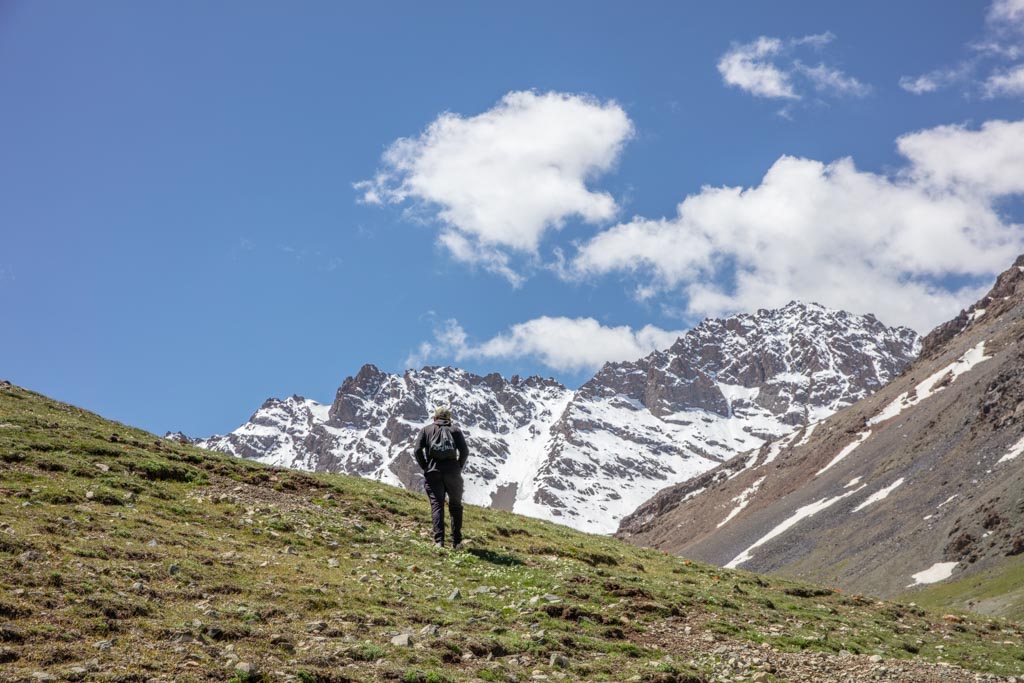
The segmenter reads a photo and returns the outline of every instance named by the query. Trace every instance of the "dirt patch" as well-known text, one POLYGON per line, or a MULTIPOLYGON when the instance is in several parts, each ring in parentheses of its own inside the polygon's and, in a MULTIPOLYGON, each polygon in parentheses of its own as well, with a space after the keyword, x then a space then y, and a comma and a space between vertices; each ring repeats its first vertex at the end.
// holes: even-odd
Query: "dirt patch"
POLYGON ((619 583, 612 581, 607 581, 603 584, 603 588, 611 594, 617 597, 628 598, 641 598, 650 600, 653 597, 650 592, 642 588, 634 586, 625 586, 619 583))

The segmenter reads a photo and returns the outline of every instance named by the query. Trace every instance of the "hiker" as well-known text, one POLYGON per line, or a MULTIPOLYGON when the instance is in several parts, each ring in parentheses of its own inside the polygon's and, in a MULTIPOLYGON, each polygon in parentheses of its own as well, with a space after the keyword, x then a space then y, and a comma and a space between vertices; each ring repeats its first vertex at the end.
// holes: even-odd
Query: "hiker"
POLYGON ((444 503, 447 495, 450 515, 453 549, 458 550, 462 548, 463 481, 461 473, 468 457, 468 449, 462 430, 452 423, 450 408, 438 407, 434 414, 433 423, 425 426, 419 434, 413 456, 425 474, 426 490, 430 502, 435 547, 443 548, 445 536, 444 503))

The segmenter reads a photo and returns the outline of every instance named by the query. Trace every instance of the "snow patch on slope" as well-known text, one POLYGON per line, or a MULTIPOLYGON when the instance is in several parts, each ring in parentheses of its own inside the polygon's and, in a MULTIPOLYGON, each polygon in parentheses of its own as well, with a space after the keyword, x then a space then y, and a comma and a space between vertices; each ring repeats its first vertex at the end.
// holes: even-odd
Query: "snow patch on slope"
POLYGON ((945 388, 960 376, 991 356, 985 355, 984 348, 985 342, 981 341, 957 360, 933 374, 920 383, 911 392, 904 392, 877 414, 868 420, 867 425, 874 425, 897 416, 905 410, 919 403, 945 388))
POLYGON ((802 438, 795 444, 796 448, 802 446, 809 442, 810 439, 816 428, 820 422, 813 422, 808 424, 804 431, 802 438))
POLYGON ((1024 437, 1021 437, 1010 449, 1006 454, 1001 457, 997 464, 1013 460, 1021 455, 1024 451, 1024 437))
POLYGON ((823 468, 816 472, 815 476, 820 475, 832 467, 845 458, 855 450, 871 436, 872 430, 867 430, 858 434, 856 439, 845 447, 823 468))
POLYGON ((865 488, 866 484, 832 498, 824 498, 799 508, 789 517, 775 527, 765 535, 726 564, 725 568, 734 569, 753 558, 752 551, 784 533, 802 520, 810 517, 830 507, 841 500, 865 488))
POLYGON ((718 523, 717 528, 720 528, 730 521, 744 509, 749 503, 752 497, 766 478, 766 476, 762 476, 740 494, 732 499, 737 504, 722 521, 718 523))
POLYGON ((874 503, 884 499, 894 490, 904 483, 904 478, 901 477, 889 486, 879 490, 870 496, 863 502, 854 508, 852 512, 857 512, 865 508, 874 503))
POLYGON ((951 577, 959 562, 939 562, 926 569, 912 575, 914 583, 908 585, 907 588, 938 582, 951 577))

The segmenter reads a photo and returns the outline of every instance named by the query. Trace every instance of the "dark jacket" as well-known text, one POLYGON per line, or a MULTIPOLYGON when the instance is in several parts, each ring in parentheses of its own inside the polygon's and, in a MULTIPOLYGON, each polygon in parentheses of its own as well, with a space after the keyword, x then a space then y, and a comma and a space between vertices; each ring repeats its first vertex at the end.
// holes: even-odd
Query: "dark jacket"
POLYGON ((468 458, 468 447, 461 429, 450 421, 442 420, 436 420, 431 424, 425 426, 419 434, 414 452, 415 459, 424 472, 462 470, 468 458), (441 426, 446 426, 450 428, 458 456, 457 460, 437 461, 430 457, 429 450, 429 445, 433 432, 441 426))

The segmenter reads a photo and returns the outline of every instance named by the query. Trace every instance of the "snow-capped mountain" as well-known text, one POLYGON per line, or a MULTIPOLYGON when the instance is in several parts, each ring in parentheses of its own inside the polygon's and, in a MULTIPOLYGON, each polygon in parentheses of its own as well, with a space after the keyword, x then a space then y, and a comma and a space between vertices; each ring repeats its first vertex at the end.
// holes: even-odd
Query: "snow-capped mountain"
MULTIPOLYGON (((1002 567, 1009 557, 1024 554, 1024 350, 1024 256, 998 278, 990 294, 924 338, 921 356, 887 387, 847 408, 703 474, 662 491, 622 521, 618 535, 630 541, 725 566, 784 575, 836 585, 848 590, 888 596, 947 578, 1002 567)), ((964 606, 996 610, 998 603, 980 604, 964 606)))
POLYGON ((555 428, 556 438, 538 476, 549 516, 585 530, 611 532, 619 519, 666 486, 699 474, 740 453, 823 417, 875 391, 895 376, 918 351, 918 335, 908 328, 888 328, 872 316, 857 316, 817 305, 792 302, 783 308, 704 321, 678 339, 673 346, 634 362, 608 364, 577 391, 555 428))
POLYGON ((794 302, 780 309, 704 321, 669 348, 633 362, 608 364, 575 392, 551 379, 481 376, 450 367, 428 367, 396 376, 368 365, 343 383, 330 407, 296 396, 283 400, 269 399, 247 422, 232 433, 198 442, 202 446, 267 463, 310 470, 344 472, 411 488, 422 487, 422 479, 411 456, 411 442, 436 405, 449 404, 469 438, 471 457, 467 467, 466 502, 498 507, 600 533, 613 533, 621 518, 663 488, 706 471, 734 456, 821 418, 872 393, 896 376, 918 351, 919 337, 909 329, 887 327, 874 318, 794 302))

